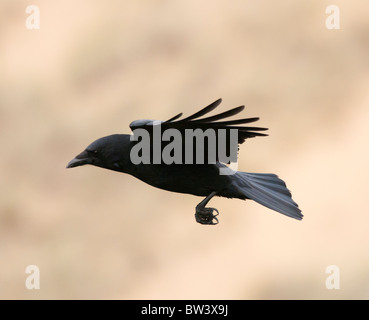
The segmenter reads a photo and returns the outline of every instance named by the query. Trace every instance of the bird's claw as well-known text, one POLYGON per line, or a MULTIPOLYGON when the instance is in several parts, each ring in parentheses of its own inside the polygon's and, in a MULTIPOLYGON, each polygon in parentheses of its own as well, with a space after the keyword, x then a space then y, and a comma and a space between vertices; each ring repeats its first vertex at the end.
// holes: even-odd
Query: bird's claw
POLYGON ((195 217, 197 222, 201 224, 210 225, 215 225, 219 223, 217 216, 219 215, 219 211, 215 208, 208 208, 204 207, 206 208, 200 208, 202 209, 196 208, 196 210, 195 217), (213 214, 214 211, 216 211, 216 214, 213 214))

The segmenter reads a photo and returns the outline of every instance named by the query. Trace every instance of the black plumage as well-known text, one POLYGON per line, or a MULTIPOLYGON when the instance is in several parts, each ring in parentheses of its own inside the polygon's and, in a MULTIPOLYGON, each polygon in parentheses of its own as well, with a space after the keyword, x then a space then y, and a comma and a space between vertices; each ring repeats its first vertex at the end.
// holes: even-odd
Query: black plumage
MULTIPOLYGON (((220 174, 220 170, 224 170, 228 167, 217 157, 215 161, 208 163, 207 150, 212 146, 205 138, 204 151, 205 156, 203 164, 196 163, 196 143, 193 147, 193 160, 192 164, 185 161, 186 139, 182 139, 182 161, 170 164, 162 163, 153 163, 154 139, 150 140, 150 163, 133 163, 131 153, 140 141, 132 141, 132 135, 126 134, 114 134, 97 140, 91 144, 80 154, 68 163, 67 168, 88 164, 120 172, 127 173, 155 187, 174 192, 185 193, 207 197, 196 206, 196 221, 203 224, 216 224, 218 212, 215 208, 209 208, 205 206, 213 196, 244 199, 251 199, 271 209, 298 220, 302 219, 301 211, 296 203, 292 199, 291 194, 285 183, 274 174, 247 173, 238 171, 228 175, 220 174)), ((229 139, 231 130, 237 130, 237 143, 242 144, 246 139, 266 135, 259 131, 266 131, 266 128, 247 126, 239 126, 257 121, 258 117, 233 120, 224 120, 237 114, 244 110, 244 105, 213 116, 203 117, 220 105, 221 98, 191 116, 181 119, 182 112, 166 121, 140 120, 133 121, 129 126, 134 133, 137 129, 145 130, 152 139, 154 131, 159 127, 161 135, 168 129, 176 129, 183 137, 188 129, 195 130, 199 129, 205 132, 208 129, 214 130, 216 139, 220 128, 224 131, 229 139)), ((168 145, 171 141, 161 141, 160 152, 168 145)), ((224 146, 230 156, 233 150, 230 143, 224 146)), ((223 146, 216 143, 217 148, 223 146)))

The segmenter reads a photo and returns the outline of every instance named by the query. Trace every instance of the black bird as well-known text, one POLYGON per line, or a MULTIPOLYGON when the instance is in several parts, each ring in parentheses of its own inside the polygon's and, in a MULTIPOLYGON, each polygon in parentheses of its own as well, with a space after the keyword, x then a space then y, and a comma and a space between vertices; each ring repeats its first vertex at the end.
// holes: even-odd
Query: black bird
MULTIPOLYGON (((129 134, 115 134, 98 139, 90 144, 85 150, 68 163, 67 168, 75 167, 89 164, 103 168, 129 174, 155 187, 174 192, 190 194, 207 197, 196 206, 195 218, 198 223, 205 224, 217 224, 218 209, 205 207, 213 196, 244 199, 251 199, 264 206, 290 217, 301 220, 303 216, 297 204, 292 199, 291 194, 285 183, 274 174, 237 172, 230 174, 220 174, 220 170, 224 170, 228 167, 217 158, 215 162, 193 163, 184 162, 167 164, 163 162, 153 164, 152 157, 148 163, 136 163, 132 161, 131 152, 140 141, 132 141, 133 135, 129 134)), ((168 129, 176 129, 183 135, 186 129, 199 129, 203 130, 212 129, 216 132, 223 128, 229 137, 230 130, 237 130, 239 145, 249 138, 267 135, 260 132, 268 128, 236 126, 257 121, 260 118, 250 118, 224 121, 224 119, 243 111, 244 105, 216 115, 203 118, 201 117, 213 110, 221 103, 221 98, 191 116, 178 120, 182 116, 182 112, 166 121, 140 120, 133 121, 130 126, 134 133, 136 129, 145 129, 151 139, 156 125, 160 125, 161 133, 168 129)), ((161 150, 168 145, 169 141, 162 141, 161 150)), ((187 139, 182 144, 182 149, 185 150, 187 139)), ((153 145, 151 141, 150 154, 152 156, 153 145)))

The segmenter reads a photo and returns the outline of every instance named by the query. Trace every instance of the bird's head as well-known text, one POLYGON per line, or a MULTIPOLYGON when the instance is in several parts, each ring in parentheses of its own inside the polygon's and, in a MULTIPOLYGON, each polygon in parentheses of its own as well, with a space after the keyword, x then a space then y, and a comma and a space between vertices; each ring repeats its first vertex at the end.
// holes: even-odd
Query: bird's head
POLYGON ((129 149, 126 149, 130 142, 129 135, 115 134, 113 135, 107 136, 99 139, 90 144, 87 148, 68 163, 66 168, 71 168, 88 164, 108 169, 119 171, 123 171, 125 163, 125 159, 129 159, 129 149))

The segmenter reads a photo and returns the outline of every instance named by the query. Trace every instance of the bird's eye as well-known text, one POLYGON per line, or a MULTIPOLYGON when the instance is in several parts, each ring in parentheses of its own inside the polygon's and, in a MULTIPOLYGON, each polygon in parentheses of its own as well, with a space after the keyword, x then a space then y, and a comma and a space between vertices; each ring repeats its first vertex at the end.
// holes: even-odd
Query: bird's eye
POLYGON ((96 155, 100 152, 96 149, 92 149, 94 150, 87 150, 87 152, 93 155, 96 155))

